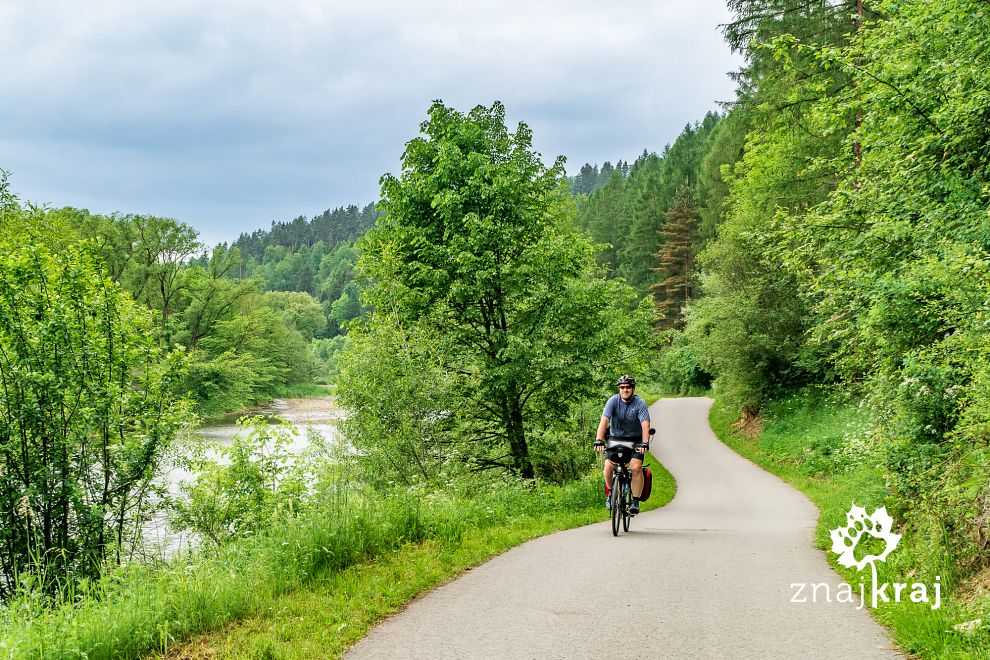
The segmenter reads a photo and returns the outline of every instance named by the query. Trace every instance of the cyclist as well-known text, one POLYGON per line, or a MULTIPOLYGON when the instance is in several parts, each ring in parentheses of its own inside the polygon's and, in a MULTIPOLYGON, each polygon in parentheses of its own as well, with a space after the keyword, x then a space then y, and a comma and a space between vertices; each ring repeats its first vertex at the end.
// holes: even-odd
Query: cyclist
MULTIPOLYGON (((644 483, 642 467, 645 449, 649 441, 650 419, 648 407, 645 401, 635 394, 636 379, 629 375, 624 375, 617 379, 618 394, 612 396, 605 405, 596 435, 595 447, 598 452, 605 452, 606 428, 610 441, 631 442, 636 450, 629 464, 632 474, 632 502, 629 510, 631 514, 639 513, 640 501, 644 483)), ((606 459, 603 472, 606 496, 606 507, 610 506, 609 497, 614 466, 610 460, 606 459)))

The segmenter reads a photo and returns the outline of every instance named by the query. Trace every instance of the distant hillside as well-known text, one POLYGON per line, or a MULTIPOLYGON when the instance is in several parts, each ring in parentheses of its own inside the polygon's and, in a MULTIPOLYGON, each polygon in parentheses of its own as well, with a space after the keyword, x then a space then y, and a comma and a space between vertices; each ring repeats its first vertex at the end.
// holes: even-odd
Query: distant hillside
POLYGON ((311 247, 319 241, 329 245, 352 241, 363 234, 373 226, 378 215, 373 203, 361 208, 354 205, 329 210, 308 220, 302 215, 288 222, 273 222, 269 230, 257 230, 249 234, 243 232, 231 247, 238 247, 243 256, 261 260, 268 246, 281 246, 292 252, 305 245, 311 247))
POLYGON ((607 183, 615 172, 626 178, 630 171, 629 162, 619 160, 614 167, 608 160, 599 168, 597 164, 584 164, 577 175, 566 178, 575 195, 589 195, 593 192, 607 183))

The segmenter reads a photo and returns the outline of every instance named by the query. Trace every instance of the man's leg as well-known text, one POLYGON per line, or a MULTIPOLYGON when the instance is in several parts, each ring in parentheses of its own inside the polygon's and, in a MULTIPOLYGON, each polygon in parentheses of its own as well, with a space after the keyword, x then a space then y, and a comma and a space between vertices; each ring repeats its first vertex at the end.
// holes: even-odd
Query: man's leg
POLYGON ((606 459, 604 463, 603 475, 604 483, 604 488, 606 497, 605 502, 606 509, 611 509, 611 500, 610 496, 612 475, 613 475, 613 466, 610 460, 606 459))
POLYGON ((632 490, 633 498, 638 500, 642 493, 644 485, 644 479, 642 467, 643 461, 639 459, 632 459, 629 464, 632 474, 632 490))

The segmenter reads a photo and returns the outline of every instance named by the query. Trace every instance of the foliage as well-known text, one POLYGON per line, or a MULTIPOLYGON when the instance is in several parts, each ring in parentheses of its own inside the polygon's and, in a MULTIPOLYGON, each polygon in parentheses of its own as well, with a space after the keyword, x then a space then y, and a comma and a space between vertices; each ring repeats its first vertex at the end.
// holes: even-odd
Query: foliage
POLYGON ((187 466, 195 479, 184 484, 181 495, 173 500, 170 522, 176 529, 189 531, 219 547, 236 538, 258 533, 299 508, 308 490, 307 482, 311 480, 311 469, 301 457, 292 455, 290 449, 299 431, 285 424, 275 425, 262 416, 237 420, 243 432, 235 435, 230 446, 217 446, 210 456, 201 451, 187 466))
POLYGON ((269 307, 258 306, 245 313, 215 323, 212 333, 201 340, 190 356, 189 370, 184 384, 200 413, 211 417, 230 410, 237 410, 260 402, 271 396, 272 392, 286 385, 310 381, 314 373, 315 362, 309 346, 296 328, 287 326, 281 315, 269 307))
POLYGON ((291 253, 302 246, 315 247, 319 242, 329 246, 351 243, 373 226, 378 215, 373 204, 369 204, 362 208, 353 205, 329 209, 307 221, 305 217, 300 216, 288 222, 272 222, 270 230, 257 230, 249 234, 243 232, 231 247, 239 249, 246 257, 258 261, 265 255, 269 247, 280 247, 291 253))
POLYGON ((352 207, 329 211, 308 221, 299 218, 289 223, 274 223, 272 230, 243 235, 233 246, 221 245, 205 251, 192 228, 173 219, 128 214, 98 215, 70 208, 45 213, 46 222, 54 228, 49 234, 59 246, 84 238, 91 243, 105 272, 156 315, 159 339, 169 347, 184 346, 193 353, 193 362, 185 380, 201 414, 211 416, 242 408, 311 377, 313 361, 309 350, 299 350, 294 332, 306 342, 346 333, 346 323, 365 314, 353 270, 359 254, 351 242, 371 225, 378 214, 369 206, 362 210, 352 207), (253 350, 267 338, 249 336, 255 331, 274 331, 277 355, 272 359, 253 350), (272 309, 289 332, 277 329, 267 320, 259 322, 263 309, 272 309), (233 336, 244 344, 230 346, 231 350, 217 350, 219 336, 229 340, 233 336))
POLYGON ((243 306, 258 289, 258 282, 254 280, 234 279, 229 276, 243 265, 237 248, 229 251, 218 247, 213 250, 209 259, 202 264, 192 263, 186 266, 181 275, 184 294, 180 301, 182 322, 173 336, 175 343, 187 346, 190 350, 195 349, 200 339, 211 334, 217 322, 227 320, 241 311, 243 306))
MULTIPOLYGON (((701 256, 703 297, 690 305, 684 338, 716 378, 716 391, 750 414, 807 382, 836 383, 866 399, 872 425, 863 442, 865 460, 880 467, 893 496, 888 507, 914 530, 933 530, 946 544, 935 550, 959 571, 984 566, 990 533, 987 436, 990 371, 987 325, 990 265, 990 150, 987 41, 990 13, 986 4, 972 0, 789 3, 775 0, 733 0, 736 19, 725 27, 730 44, 747 55, 735 104, 713 140, 702 169, 713 174, 716 166, 726 187, 707 185, 717 200, 703 203, 702 232, 708 242, 701 256), (740 130, 746 134, 741 158, 732 162, 740 130), (717 207, 714 224, 705 216, 717 207)), ((841 469, 833 460, 841 448, 834 439, 805 439, 809 469, 827 474, 841 469)))
POLYGON ((348 335, 346 347, 339 359, 338 385, 339 405, 349 411, 339 428, 366 460, 361 463, 364 482, 375 484, 402 484, 407 486, 436 479, 442 474, 449 460, 470 451, 467 446, 456 446, 450 436, 453 423, 451 406, 457 403, 457 387, 450 377, 449 368, 434 336, 426 329, 415 325, 408 327, 393 317, 373 314, 369 322, 358 326, 348 335))
MULTIPOLYGON (((706 357, 706 368, 716 376, 715 387, 752 416, 770 396, 822 377, 826 370, 816 347, 805 341, 812 323, 807 292, 798 285, 801 275, 782 254, 781 243, 790 227, 803 227, 808 209, 826 198, 839 182, 832 169, 816 167, 816 163, 837 153, 853 126, 848 112, 832 125, 824 126, 813 104, 849 87, 849 75, 830 70, 813 71, 805 65, 810 58, 793 47, 776 51, 783 65, 766 54, 759 45, 747 47, 748 65, 743 73, 732 125, 748 130, 741 159, 720 169, 727 188, 714 240, 709 240, 699 258, 703 296, 690 310, 687 335, 706 357)), ((736 2, 739 19, 728 27, 730 42, 739 47, 738 34, 752 34, 768 40, 791 28, 827 42, 829 46, 849 40, 840 25, 847 18, 826 3, 811 3, 806 12, 778 2, 736 2)))
POLYGON ((270 292, 265 294, 262 299, 263 304, 275 310, 282 319, 286 326, 298 332, 306 342, 325 331, 327 320, 322 308, 314 297, 308 293, 300 291, 292 292, 270 292))
POLYGON ((17 234, 0 237, 0 509, 5 520, 0 530, 0 596, 10 596, 18 575, 35 575, 46 592, 79 578, 98 576, 105 561, 121 562, 140 535, 141 523, 149 515, 158 467, 178 428, 185 422, 185 407, 176 399, 175 384, 182 367, 182 354, 165 351, 155 342, 151 314, 134 304, 119 285, 102 276, 89 243, 71 243, 52 251, 43 210, 22 210, 4 191, 2 226, 21 226, 17 234))
POLYGON ((382 177, 383 219, 362 239, 360 266, 370 282, 366 300, 382 317, 369 326, 373 333, 391 320, 434 342, 440 370, 458 385, 441 410, 452 413, 458 433, 472 441, 471 460, 478 467, 508 468, 526 477, 535 476, 527 436, 535 430, 555 426, 575 399, 595 391, 612 372, 625 366, 636 346, 635 357, 643 358, 648 341, 648 311, 638 308, 630 292, 621 283, 602 280, 594 268, 592 247, 573 225, 574 207, 562 182, 562 160, 548 169, 531 149, 532 133, 524 123, 511 134, 504 125, 504 108, 497 102, 489 108, 479 106, 466 115, 435 102, 421 128, 423 135, 408 142, 400 177, 382 177))
MULTIPOLYGON (((579 223, 599 245, 598 262, 606 267, 611 276, 622 277, 644 295, 655 282, 656 254, 661 250, 663 225, 682 187, 690 190, 692 196, 701 187, 702 163, 709 152, 711 140, 719 125, 722 117, 710 112, 701 122, 686 126, 674 142, 666 147, 661 155, 644 151, 626 172, 617 171, 596 187, 588 197, 579 199, 579 223)), ((704 184, 710 187, 715 185, 710 172, 704 184)), ((692 243, 692 253, 697 253, 697 245, 692 243)))
POLYGON ((786 228, 787 258, 801 275, 817 316, 812 339, 828 350, 837 373, 845 380, 864 380, 878 420, 889 477, 903 509, 936 516, 962 543, 956 554, 979 562, 990 526, 978 513, 988 489, 986 479, 969 459, 981 454, 987 438, 979 421, 985 415, 981 395, 990 367, 987 357, 988 250, 990 194, 990 133, 987 128, 990 105, 986 35, 990 25, 990 11, 984 2, 957 1, 877 3, 882 19, 865 25, 849 47, 823 47, 791 39, 785 48, 816 59, 821 68, 844 70, 856 86, 815 108, 823 126, 834 126, 855 111, 859 125, 830 159, 821 159, 817 167, 843 173, 838 188, 800 225, 786 228), (974 517, 973 524, 956 523, 974 517))
POLYGON ((315 339, 311 344, 316 365, 318 382, 335 383, 339 372, 339 359, 343 352, 347 339, 346 335, 339 335, 329 338, 315 339))
POLYGON ((703 354, 701 354, 697 342, 691 342, 684 332, 677 330, 669 330, 662 334, 669 342, 662 350, 656 369, 656 377, 666 393, 681 396, 689 396, 705 394, 712 384, 712 375, 707 371, 703 354))
POLYGON ((184 263, 198 251, 201 246, 196 239, 197 233, 190 227, 170 219, 147 216, 128 216, 126 221, 135 240, 128 265, 122 276, 122 282, 137 302, 144 304, 155 312, 161 325, 161 336, 168 343, 175 328, 170 324, 179 297, 187 287, 181 275, 184 263))
POLYGON ((623 178, 628 177, 630 170, 630 164, 620 159, 614 167, 610 161, 605 161, 600 170, 596 164, 585 163, 580 169, 578 174, 573 177, 568 177, 567 181, 574 194, 578 196, 588 196, 611 180, 615 174, 623 178))

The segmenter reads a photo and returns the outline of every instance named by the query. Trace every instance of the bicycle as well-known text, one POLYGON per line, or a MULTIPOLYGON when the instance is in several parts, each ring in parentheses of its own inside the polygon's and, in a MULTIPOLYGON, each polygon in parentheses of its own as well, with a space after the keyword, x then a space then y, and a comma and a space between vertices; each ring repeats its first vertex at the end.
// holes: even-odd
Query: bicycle
MULTIPOLYGON (((628 510, 631 504, 632 474, 628 464, 635 454, 636 443, 623 441, 607 440, 605 450, 606 458, 612 462, 614 467, 609 497, 609 501, 611 512, 611 525, 613 536, 618 536, 620 524, 624 532, 628 532, 632 515, 628 510)), ((655 429, 650 428, 650 439, 654 435, 655 429)), ((649 449, 649 442, 644 446, 644 452, 649 449)))

